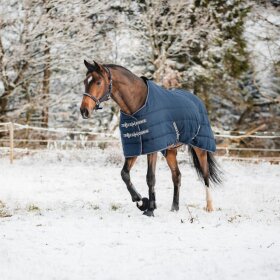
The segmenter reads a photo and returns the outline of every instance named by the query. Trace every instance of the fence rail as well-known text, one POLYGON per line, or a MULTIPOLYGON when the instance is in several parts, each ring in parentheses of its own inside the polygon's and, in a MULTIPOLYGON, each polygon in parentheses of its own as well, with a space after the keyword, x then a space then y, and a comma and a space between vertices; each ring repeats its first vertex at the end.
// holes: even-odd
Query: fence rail
MULTIPOLYGON (((86 135, 99 135, 107 137, 114 137, 114 135, 110 133, 98 132, 75 130, 69 130, 62 128, 48 128, 32 126, 19 124, 17 123, 8 122, 6 123, 0 123, 0 127, 4 127, 4 129, 1 129, 0 132, 6 132, 10 129, 7 128, 12 124, 13 124, 15 130, 29 129, 30 130, 44 131, 58 133, 60 133, 86 135)), ((262 138, 271 139, 280 138, 280 131, 278 132, 262 132, 262 134, 258 133, 259 134, 248 134, 244 131, 220 131, 216 129, 214 130, 215 137, 226 138, 237 139, 246 137, 247 138, 262 138), (237 134, 239 135, 233 135, 233 133, 237 134)))
MULTIPOLYGON (((89 131, 69 130, 61 128, 47 128, 25 125, 20 124, 16 123, 9 122, 5 123, 0 123, 0 133, 7 132, 9 135, 9 137, 5 139, 0 139, 0 143, 9 143, 9 147, 1 147, 4 148, 9 149, 9 153, 10 163, 13 163, 15 150, 14 145, 16 143, 23 143, 27 142, 34 143, 42 143, 47 144, 48 149, 52 145, 57 146, 57 144, 75 143, 79 143, 83 145, 88 144, 113 143, 119 144, 120 142, 118 138, 111 133, 95 132, 89 131), (80 137, 89 136, 93 136, 99 138, 92 140, 86 138, 77 140, 78 139, 53 139, 50 137, 47 139, 35 139, 15 138, 15 131, 22 130, 25 129, 31 130, 35 131, 46 132, 57 135, 57 134, 80 135, 80 137)), ((257 133, 254 131, 250 133, 242 132, 236 132, 218 131, 216 128, 214 134, 216 138, 233 139, 233 140, 247 138, 274 139, 280 139, 280 132, 273 132, 269 133, 267 132, 257 133), (232 133, 239 134, 237 135, 232 135, 232 133)), ((279 153, 280 149, 252 148, 246 148, 231 146, 219 146, 218 144, 217 149, 219 151, 225 151, 225 155, 228 156, 230 151, 264 152, 279 153)), ((278 162, 280 161, 280 157, 275 157, 279 159, 278 162)))

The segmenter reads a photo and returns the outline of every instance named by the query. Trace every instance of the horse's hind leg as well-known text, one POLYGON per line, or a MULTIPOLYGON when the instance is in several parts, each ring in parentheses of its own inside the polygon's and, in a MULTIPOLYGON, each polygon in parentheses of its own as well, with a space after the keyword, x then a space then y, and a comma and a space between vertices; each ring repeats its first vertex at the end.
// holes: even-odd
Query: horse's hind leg
POLYGON ((149 196, 148 209, 142 214, 149 216, 154 216, 154 214, 153 212, 156 208, 156 203, 155 192, 155 188, 154 190, 156 180, 155 179, 155 173, 157 157, 157 153, 151 153, 153 154, 148 154, 147 158, 148 162, 148 167, 147 174, 146 178, 149 190, 149 196))
POLYGON ((121 173, 122 178, 125 183, 130 194, 133 202, 139 201, 141 200, 141 196, 136 190, 131 181, 130 176, 130 171, 134 164, 137 158, 138 157, 132 157, 124 159, 126 160, 123 167, 121 173))
POLYGON ((176 160, 177 153, 177 149, 169 149, 171 150, 167 150, 166 160, 171 171, 172 177, 173 182, 174 186, 173 202, 172 204, 171 211, 178 211, 179 209, 179 195, 181 183, 181 175, 180 171, 178 167, 177 158, 176 160))
POLYGON ((213 205, 211 193, 209 187, 209 169, 207 157, 207 151, 200 149, 196 147, 193 147, 194 150, 198 159, 201 169, 203 177, 205 183, 206 195, 206 210, 207 212, 211 212, 214 210, 213 205))

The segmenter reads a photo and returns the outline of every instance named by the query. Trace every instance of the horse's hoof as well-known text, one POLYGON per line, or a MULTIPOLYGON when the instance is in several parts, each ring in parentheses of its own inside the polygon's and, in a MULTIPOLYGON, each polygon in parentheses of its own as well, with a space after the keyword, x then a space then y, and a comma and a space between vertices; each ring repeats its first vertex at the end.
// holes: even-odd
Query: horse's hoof
POLYGON ((210 206, 206 206, 205 209, 206 212, 210 212, 209 213, 214 211, 214 208, 212 206, 208 207, 210 206))
POLYGON ((171 210, 172 212, 177 211, 179 211, 179 205, 175 204, 172 204, 171 210))
POLYGON ((213 212, 214 211, 214 207, 213 206, 212 201, 208 200, 210 201, 207 201, 207 204, 205 208, 206 212, 213 212))
POLYGON ((142 214, 147 216, 150 217, 154 217, 154 213, 153 210, 147 210, 142 214))
POLYGON ((139 210, 144 211, 148 209, 149 203, 149 199, 145 197, 144 197, 138 202, 136 202, 136 204, 139 210))

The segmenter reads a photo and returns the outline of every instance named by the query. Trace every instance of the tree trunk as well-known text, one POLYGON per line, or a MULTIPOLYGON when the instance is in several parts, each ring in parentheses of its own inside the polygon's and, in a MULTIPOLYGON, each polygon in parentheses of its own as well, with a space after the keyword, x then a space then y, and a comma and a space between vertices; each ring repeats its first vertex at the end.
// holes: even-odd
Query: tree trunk
POLYGON ((43 96, 42 98, 43 102, 42 119, 42 126, 44 127, 48 127, 49 111, 50 90, 50 75, 51 77, 50 64, 51 60, 50 55, 50 50, 49 46, 46 46, 46 48, 44 52, 45 57, 45 61, 43 77, 43 87, 42 92, 43 96))

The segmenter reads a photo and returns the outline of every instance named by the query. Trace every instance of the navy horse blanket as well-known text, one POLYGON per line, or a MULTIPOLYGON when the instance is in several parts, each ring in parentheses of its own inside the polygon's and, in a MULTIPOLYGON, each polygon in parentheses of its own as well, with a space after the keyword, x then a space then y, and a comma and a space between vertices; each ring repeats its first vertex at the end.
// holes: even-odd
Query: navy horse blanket
POLYGON ((148 89, 146 101, 142 107, 132 115, 128 115, 120 111, 120 130, 124 156, 131 157, 161 151, 165 156, 167 148, 183 144, 191 145, 212 152, 216 150, 215 140, 210 125, 206 109, 203 103, 198 97, 191 93, 183 90, 177 89, 167 90, 157 85, 153 82, 145 79, 148 89))

